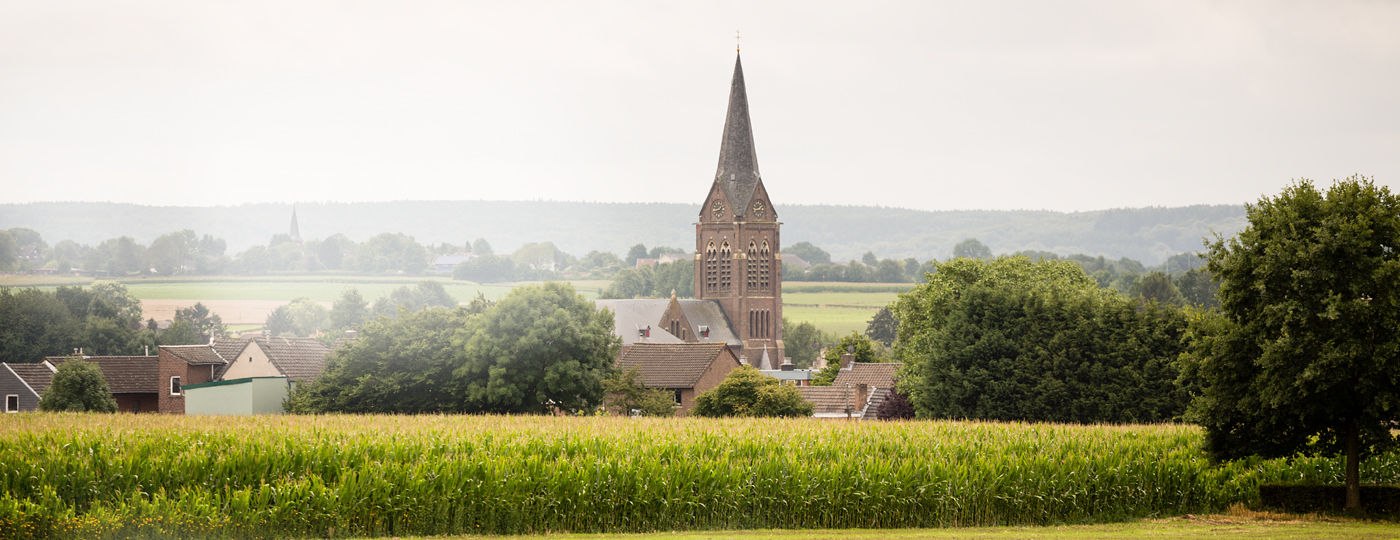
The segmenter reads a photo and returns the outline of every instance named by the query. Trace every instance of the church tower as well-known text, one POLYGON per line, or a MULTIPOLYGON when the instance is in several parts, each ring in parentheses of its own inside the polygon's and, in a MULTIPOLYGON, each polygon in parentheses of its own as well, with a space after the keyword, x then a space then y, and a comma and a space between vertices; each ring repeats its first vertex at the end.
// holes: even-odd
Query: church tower
POLYGON ((697 299, 718 301, 743 343, 742 360, 761 369, 777 369, 784 356, 781 293, 781 258, 779 248, 779 223, 760 176, 754 145, 741 63, 737 55, 717 171, 696 223, 695 295, 697 299), (770 365, 761 365, 766 356, 770 365))

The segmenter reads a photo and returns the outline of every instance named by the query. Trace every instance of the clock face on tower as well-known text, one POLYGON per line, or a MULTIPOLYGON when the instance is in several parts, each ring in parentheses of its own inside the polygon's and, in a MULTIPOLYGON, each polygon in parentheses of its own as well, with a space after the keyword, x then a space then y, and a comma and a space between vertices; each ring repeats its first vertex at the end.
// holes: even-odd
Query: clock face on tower
POLYGON ((759 200, 754 202, 752 212, 755 217, 761 219, 765 217, 766 213, 766 208, 763 201, 759 200))
POLYGON ((715 219, 720 219, 723 215, 724 210, 724 206, 723 201, 715 200, 712 205, 712 214, 715 219))

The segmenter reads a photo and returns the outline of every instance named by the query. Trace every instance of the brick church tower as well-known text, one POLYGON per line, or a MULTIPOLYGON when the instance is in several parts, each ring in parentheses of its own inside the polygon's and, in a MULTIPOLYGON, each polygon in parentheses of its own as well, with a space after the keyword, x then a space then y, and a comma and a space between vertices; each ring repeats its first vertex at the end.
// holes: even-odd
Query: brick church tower
POLYGON ((742 360, 761 369, 777 369, 784 359, 781 292, 780 226, 759 173, 751 127, 741 62, 736 58, 717 171, 696 223, 695 298, 720 303, 743 345, 742 360))

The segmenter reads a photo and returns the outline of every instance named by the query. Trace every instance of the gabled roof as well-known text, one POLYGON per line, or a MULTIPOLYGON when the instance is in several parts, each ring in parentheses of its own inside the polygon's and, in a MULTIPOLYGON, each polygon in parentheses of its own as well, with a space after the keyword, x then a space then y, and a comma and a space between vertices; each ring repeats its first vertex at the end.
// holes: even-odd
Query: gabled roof
POLYGON ((720 185, 734 213, 741 216, 745 214, 757 188, 761 183, 755 149, 740 56, 736 55, 736 60, 715 181, 720 185))
POLYGON ((597 307, 609 309, 614 312, 614 333, 620 337, 624 346, 628 346, 637 343, 685 343, 681 339, 671 334, 658 323, 668 305, 669 299, 599 299, 593 301, 597 307), (639 329, 650 327, 650 336, 645 338, 640 336, 639 329))
POLYGON ((889 398, 892 389, 880 387, 873 390, 864 407, 864 411, 861 416, 861 420, 877 420, 880 406, 889 398))
POLYGON ((722 342, 735 347, 742 347, 742 342, 737 336, 730 322, 718 301, 711 300, 683 299, 678 301, 683 312, 692 326, 690 333, 702 342, 722 342), (702 337, 699 328, 702 324, 709 327, 711 334, 707 337, 702 337))
POLYGON ((303 382, 315 379, 325 370, 329 348, 314 338, 300 337, 273 337, 254 339, 267 353, 269 358, 278 369, 292 381, 303 382))
POLYGON ((637 343, 624 352, 619 363, 620 368, 624 371, 637 368, 645 386, 652 388, 693 388, 707 369, 716 361, 732 362, 736 368, 739 364, 732 354, 726 354, 727 346, 722 343, 679 343, 675 344, 637 343))
POLYGON ((227 363, 226 359, 219 355, 214 347, 210 345, 183 345, 177 346, 165 345, 158 348, 167 352, 190 365, 221 365, 227 363))
POLYGON ((846 416, 846 407, 850 406, 852 410, 852 416, 858 416, 862 409, 855 404, 855 391, 844 386, 801 386, 797 387, 803 398, 814 405, 813 416, 846 416))
POLYGON ((832 386, 837 386, 865 384, 872 388, 890 388, 894 386, 896 372, 903 365, 899 363, 865 363, 857 362, 852 364, 850 370, 841 370, 833 382, 832 386))
MULTIPOLYGON (((98 365, 113 394, 130 393, 158 393, 160 389, 158 378, 158 356, 90 356, 78 358, 98 365)), ((48 361, 56 366, 68 360, 68 357, 47 357, 48 361)))
POLYGON ((39 362, 37 363, 0 363, 7 368, 32 390, 38 395, 42 395, 52 383, 52 378, 54 371, 53 366, 47 362, 39 362))
POLYGON ((236 360, 238 355, 246 348, 248 342, 252 340, 252 337, 234 337, 232 338, 218 338, 214 340, 213 345, 216 352, 221 357, 230 362, 236 360))

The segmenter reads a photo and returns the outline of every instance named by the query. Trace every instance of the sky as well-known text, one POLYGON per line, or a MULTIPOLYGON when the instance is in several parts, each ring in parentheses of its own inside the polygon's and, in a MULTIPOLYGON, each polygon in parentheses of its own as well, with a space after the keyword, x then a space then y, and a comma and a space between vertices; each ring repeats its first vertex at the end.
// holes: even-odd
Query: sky
POLYGON ((1106 208, 1244 203, 1277 193, 1298 177, 1326 183, 1358 173, 1400 189, 1400 2, 942 2, 816 1, 782 2, 140 1, 0 1, 0 202, 97 201, 206 206, 248 203, 413 200, 532 200, 700 203, 713 180, 739 31, 759 165, 774 204, 872 205, 930 210, 991 209, 1093 210, 1106 208))

